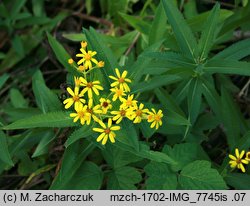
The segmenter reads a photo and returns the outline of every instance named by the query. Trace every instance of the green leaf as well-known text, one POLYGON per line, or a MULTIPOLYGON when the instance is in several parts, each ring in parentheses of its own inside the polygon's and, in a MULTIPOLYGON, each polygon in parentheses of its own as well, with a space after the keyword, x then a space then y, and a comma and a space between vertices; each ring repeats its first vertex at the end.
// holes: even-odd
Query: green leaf
POLYGON ((46 12, 45 14, 45 10, 44 6, 45 0, 32 0, 32 9, 35 16, 45 16, 46 12))
POLYGON ((48 24, 51 20, 50 18, 46 17, 39 17, 31 16, 26 18, 25 18, 21 20, 15 24, 15 28, 21 28, 34 25, 43 25, 48 24))
MULTIPOLYGON (((92 152, 95 147, 92 143, 78 144, 80 143, 76 142, 75 143, 69 146, 66 150, 63 156, 63 159, 61 168, 58 174, 52 183, 50 189, 54 190, 57 189, 71 189, 72 183, 77 185, 77 182, 79 179, 79 174, 83 169, 84 161, 88 155, 92 152), (77 181, 74 180, 75 178, 77 181)), ((100 189, 98 188, 94 188, 90 186, 91 182, 91 181, 86 180, 88 181, 78 182, 83 187, 85 186, 81 184, 86 184, 87 187, 91 187, 92 188, 84 188, 87 189, 100 189)), ((98 172, 96 166, 87 166, 87 171, 89 170, 88 167, 94 167, 93 172, 93 174, 97 175, 97 180, 100 176, 99 169, 98 172), (94 173, 98 173, 98 175, 96 174, 94 173)), ((86 176, 91 175, 88 171, 86 176)))
POLYGON ((203 69, 205 73, 206 72, 207 72, 211 74, 216 73, 230 74, 234 74, 250 76, 250 63, 246 62, 242 62, 234 60, 230 60, 216 59, 217 60, 212 60, 207 62, 207 65, 206 63, 203 69))
MULTIPOLYGON (((34 147, 36 145, 43 139, 44 135, 44 134, 48 132, 48 129, 40 128, 38 129, 34 129, 26 131, 16 138, 15 139, 14 143, 10 145, 10 150, 11 156, 13 156, 18 159, 22 159, 21 158, 19 155, 19 153, 24 151, 26 152, 31 151, 34 147)), ((13 138, 14 140, 14 137, 13 138)))
POLYGON ((117 132, 117 136, 118 135, 121 133, 122 133, 127 136, 131 146, 137 151, 139 151, 139 145, 138 136, 140 135, 138 135, 134 125, 132 122, 126 119, 124 120, 123 120, 121 125, 122 129, 121 130, 117 132))
POLYGON ((67 190, 97 190, 101 188, 103 177, 103 173, 100 168, 95 164, 91 162, 86 161, 80 166, 69 181, 64 185, 58 188, 53 188, 54 191, 54 189, 67 190))
POLYGON ((22 151, 20 152, 19 153, 20 163, 18 165, 18 174, 22 175, 27 176, 35 172, 39 167, 39 162, 37 161, 32 161, 28 154, 26 152, 22 151))
POLYGON ((250 55, 250 39, 247 39, 240 41, 234 44, 233 44, 220 52, 213 57, 213 59, 222 59, 235 60, 239 60, 250 55))
POLYGON ((172 97, 174 97, 177 103, 177 104, 181 104, 182 100, 183 102, 184 100, 187 96, 188 92, 188 89, 191 83, 192 79, 186 79, 188 80, 184 80, 178 84, 176 88, 172 93, 172 97))
POLYGON ((10 10, 11 18, 15 18, 15 17, 20 11, 25 4, 27 0, 14 0, 12 3, 11 12, 10 10))
POLYGON ((164 93, 163 94, 163 89, 161 90, 156 88, 155 93, 157 97, 161 103, 162 104, 162 108, 167 112, 166 117, 167 115, 167 121, 169 124, 178 125, 190 125, 190 121, 186 118, 184 113, 181 109, 176 103, 172 96, 168 94, 164 91, 164 93))
POLYGON ((75 69, 68 63, 68 59, 72 58, 70 56, 61 44, 53 37, 48 33, 47 34, 48 40, 50 45, 56 56, 58 60, 64 67, 65 68, 69 71, 68 72, 76 73, 75 69))
POLYGON ((44 113, 53 111, 57 111, 61 109, 62 105, 62 104, 59 100, 56 94, 51 91, 45 84, 44 80, 43 80, 41 72, 39 70, 33 75, 32 80, 32 88, 35 96, 36 102, 38 106, 43 112, 44 113))
POLYGON ((15 109, 16 108, 26 108, 28 107, 28 103, 26 99, 25 99, 20 91, 16 89, 12 88, 10 91, 10 98, 11 102, 15 109))
POLYGON ((130 152, 122 150, 118 148, 113 146, 112 144, 108 144, 107 146, 106 144, 105 150, 102 151, 103 156, 107 163, 115 169, 121 167, 122 167, 131 163, 136 162, 141 160, 142 158, 130 152))
POLYGON ((37 108, 28 107, 26 108, 11 108, 11 110, 8 106, 4 111, 4 113, 5 113, 10 117, 10 121, 14 121, 26 118, 37 115, 41 114, 41 111, 37 108))
MULTIPOLYGON (((188 21, 187 22, 193 32, 201 32, 204 28, 204 21, 205 23, 207 19, 210 14, 210 11, 206 11, 208 12, 204 12, 197 15, 195 15, 191 18, 186 20, 188 21)), ((218 21, 220 25, 221 24, 229 17, 234 13, 233 11, 224 9, 220 9, 219 12, 219 16, 218 14, 219 19, 218 21)))
POLYGON ((211 168, 211 163, 207 161, 202 161, 198 160, 191 163, 184 167, 180 174, 179 178, 179 182, 182 188, 188 190, 186 189, 205 190, 214 190, 227 189, 227 187, 223 179, 220 175, 217 170, 211 168))
POLYGON ((181 79, 182 78, 176 75, 162 75, 160 76, 156 76, 151 79, 147 81, 142 82, 137 84, 134 84, 132 87, 132 93, 144 92, 150 90, 157 88, 164 85, 167 85, 180 81, 181 79))
POLYGON ((219 36, 222 36, 228 33, 230 33, 248 22, 249 22, 250 15, 249 10, 249 5, 248 3, 248 7, 242 8, 238 8, 236 11, 235 9, 233 14, 228 18, 227 19, 224 23, 222 28, 219 34, 219 36))
POLYGON ((187 98, 188 102, 189 119, 190 119, 192 125, 195 122, 199 114, 202 101, 202 83, 198 77, 193 79, 192 80, 190 85, 189 85, 187 98))
POLYGON ((82 33, 64 33, 62 36, 67 39, 73 41, 79 42, 82 41, 86 41, 86 36, 82 33))
POLYGON ((233 187, 235 188, 233 189, 240 190, 249 190, 250 188, 249 189, 250 181, 250 175, 246 174, 235 173, 231 173, 226 175, 225 180, 227 183, 229 185, 233 187))
POLYGON ((105 42, 105 44, 109 46, 109 47, 112 51, 116 58, 117 59, 121 59, 121 57, 127 58, 124 56, 123 56, 125 52, 129 47, 138 34, 138 33, 135 29, 134 31, 128 32, 122 36, 115 36, 107 35, 105 34, 101 35, 103 39, 105 42))
POLYGON ((25 55, 23 43, 20 37, 21 36, 17 36, 18 35, 14 36, 14 37, 11 42, 12 42, 12 46, 15 50, 16 52, 19 56, 23 56, 25 55))
POLYGON ((157 8, 155 15, 154 22, 153 20, 152 25, 150 29, 149 36, 149 45, 150 45, 159 41, 163 39, 164 39, 164 35, 167 31, 166 29, 167 24, 166 23, 167 21, 163 6, 161 3, 160 3, 157 8))
POLYGON ((25 129, 31 128, 46 127, 56 127, 60 128, 63 127, 67 127, 76 126, 77 124, 73 122, 72 118, 69 116, 69 112, 57 111, 59 112, 52 112, 44 114, 37 115, 19 120, 1 128, 1 129, 6 130, 25 129))
POLYGON ((51 130, 44 131, 43 137, 39 143, 35 151, 32 156, 32 158, 34 158, 44 154, 48 153, 48 148, 50 143, 55 139, 57 135, 54 134, 53 130, 49 129, 51 130))
POLYGON ((145 166, 144 169, 148 177, 146 180, 146 189, 151 190, 173 190, 177 189, 177 178, 176 174, 172 172, 167 164, 154 162, 151 162, 145 166))
POLYGON ((135 184, 139 183, 141 181, 141 177, 140 172, 138 172, 135 168, 126 166, 124 167, 117 168, 110 173, 109 172, 108 179, 107 189, 111 190, 135 190, 136 188, 135 184))
POLYGON ((212 84, 204 78, 202 80, 202 92, 206 99, 209 105, 217 116, 219 118, 221 118, 221 114, 220 105, 221 104, 219 95, 214 87, 214 85, 212 84))
POLYGON ((243 137, 238 140, 238 144, 236 145, 240 145, 238 146, 239 150, 247 150, 249 149, 250 141, 250 131, 247 131, 244 135, 243 137))
POLYGON ((156 61, 161 61, 165 62, 166 66, 171 67, 175 67, 177 66, 178 68, 183 67, 193 69, 196 65, 184 56, 181 54, 173 52, 144 52, 142 55, 148 58, 152 58, 158 60, 156 61))
POLYGON ((210 50, 213 45, 215 39, 216 31, 217 26, 219 18, 219 9, 220 7, 218 2, 210 12, 210 14, 205 24, 204 25, 204 29, 202 32, 202 34, 199 43, 199 48, 200 58, 201 60, 207 58, 208 54, 210 50))
POLYGON ((138 60, 134 62, 130 67, 129 65, 128 72, 132 73, 131 74, 131 78, 133 79, 133 83, 136 84, 141 79, 144 74, 144 71, 145 69, 152 60, 148 58, 150 57, 146 55, 148 53, 158 51, 162 45, 163 41, 161 41, 147 47, 140 55, 139 54, 138 60))
POLYGON ((144 158, 157 162, 161 162, 173 165, 177 164, 177 162, 173 159, 164 153, 156 151, 150 150, 150 148, 148 146, 141 142, 139 142, 140 149, 141 150, 137 151, 126 142, 125 143, 122 136, 119 136, 119 140, 117 137, 117 142, 113 145, 116 147, 117 147, 122 150, 131 152, 132 153, 140 157, 144 158))
POLYGON ((231 150, 237 146, 237 141, 240 137, 241 129, 242 122, 240 117, 241 113, 239 109, 230 95, 222 86, 221 93, 221 103, 222 119, 224 124, 225 130, 226 135, 227 133, 227 141, 229 146, 231 150))
POLYGON ((8 147, 6 135, 5 136, 4 132, 0 131, 0 149, 1 147, 0 154, 0 160, 1 160, 5 163, 11 166, 13 166, 14 165, 11 159, 11 158, 8 147))
POLYGON ((181 50, 185 55, 194 60, 197 58, 197 43, 195 38, 191 30, 184 19, 182 15, 175 5, 171 1, 163 0, 163 4, 165 11, 166 15, 168 18, 168 20, 171 25, 175 35, 177 41, 181 50))
POLYGON ((189 19, 198 15, 199 15, 197 10, 196 1, 194 0, 190 0, 192 1, 185 2, 184 6, 183 4, 184 10, 184 16, 188 19, 189 19))
POLYGON ((0 90, 2 87, 6 82, 9 78, 10 76, 6 73, 0 76, 0 90))
POLYGON ((187 165, 192 162, 196 160, 200 160, 204 159, 207 160, 208 158, 206 154, 202 148, 199 144, 191 143, 183 143, 181 144, 175 144, 173 148, 169 147, 171 146, 166 146, 163 148, 163 152, 167 154, 170 157, 174 159, 177 163, 176 165, 172 166, 172 168, 174 171, 178 171, 182 169, 187 165))
POLYGON ((65 144, 65 146, 66 148, 70 146, 72 144, 80 139, 87 137, 93 134, 94 133, 92 129, 92 126, 88 125, 83 125, 85 126, 81 126, 81 128, 77 129, 70 135, 65 144))
POLYGON ((134 16, 129 15, 119 12, 119 13, 124 20, 128 22, 131 26, 141 33, 148 34, 150 30, 150 24, 149 24, 141 19, 138 18, 134 16))

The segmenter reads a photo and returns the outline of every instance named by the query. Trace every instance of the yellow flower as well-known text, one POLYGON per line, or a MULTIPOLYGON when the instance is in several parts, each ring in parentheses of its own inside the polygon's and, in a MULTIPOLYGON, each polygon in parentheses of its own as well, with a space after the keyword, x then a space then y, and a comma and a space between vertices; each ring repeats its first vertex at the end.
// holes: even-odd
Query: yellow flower
POLYGON ((144 104, 140 103, 139 108, 137 104, 135 105, 134 109, 131 113, 131 118, 134 119, 133 123, 140 123, 142 120, 143 119, 147 117, 147 113, 150 111, 147 109, 142 109, 144 108, 144 104))
POLYGON ((137 102, 137 100, 133 100, 134 96, 134 94, 130 95, 128 95, 127 99, 123 98, 121 99, 122 105, 123 106, 126 108, 135 106, 137 102))
POLYGON ((74 103, 77 104, 85 103, 86 101, 82 98, 80 98, 84 96, 85 95, 81 92, 79 95, 79 87, 75 87, 74 89, 74 93, 72 89, 68 87, 67 89, 68 93, 73 97, 68 98, 65 100, 64 100, 63 104, 65 104, 65 109, 67 109, 73 105, 74 103))
POLYGON ((81 46, 82 48, 86 48, 87 46, 87 42, 85 41, 81 41, 81 46))
POLYGON ((244 149, 240 154, 238 148, 236 148, 235 151, 235 156, 234 156, 230 154, 229 153, 229 157, 231 160, 229 162, 231 168, 236 168, 236 166, 239 170, 240 168, 243 173, 245 172, 245 170, 243 163, 244 164, 248 164, 248 161, 244 159, 242 159, 245 153, 244 149))
POLYGON ((113 101, 115 101, 119 98, 120 101, 122 101, 122 97, 126 95, 122 89, 120 88, 114 87, 116 88, 111 88, 110 91, 114 93, 112 100, 113 101))
POLYGON ((74 76, 74 82, 76 87, 80 87, 81 82, 80 78, 74 76))
POLYGON ((75 63, 74 62, 74 61, 71 57, 69 60, 68 58, 68 63, 71 64, 75 63))
POLYGON ((91 99, 93 98, 93 92, 97 95, 99 95, 99 91, 97 90, 103 90, 103 87, 99 85, 100 83, 99 81, 87 82, 87 80, 82 77, 80 77, 81 82, 83 83, 80 85, 85 87, 82 91, 83 93, 88 92, 88 96, 90 100, 91 99))
POLYGON ((105 64, 104 61, 99 61, 97 65, 99 68, 104 67, 105 64))
POLYGON ((108 124, 106 125, 101 121, 99 121, 99 123, 102 128, 93 128, 93 132, 94 131, 101 133, 98 137, 96 141, 98 142, 102 141, 102 145, 105 145, 109 137, 109 139, 113 144, 115 141, 116 133, 115 135, 114 131, 120 130, 120 126, 112 126, 112 121, 110 117, 108 120, 108 124))
POLYGON ((76 113, 72 113, 71 112, 70 117, 74 117, 74 120, 72 121, 77 122, 78 119, 80 119, 80 123, 83 125, 85 124, 85 120, 86 122, 89 118, 90 114, 88 113, 87 112, 87 105, 83 106, 82 104, 77 104, 79 105, 75 105, 75 109, 76 113))
POLYGON ((102 114, 102 110, 101 110, 99 105, 96 105, 96 106, 92 108, 92 104, 93 106, 92 102, 90 105, 90 102, 87 108, 87 112, 89 113, 89 119, 87 121, 87 125, 89 125, 93 117, 93 119, 96 123, 97 122, 101 121, 96 115, 102 114))
POLYGON ((111 114, 114 115, 115 115, 112 120, 117 122, 115 123, 118 124, 122 121, 122 119, 126 117, 130 119, 131 119, 131 114, 130 116, 132 108, 126 108, 126 109, 122 106, 121 105, 119 111, 111 111, 111 114))
POLYGON ((115 70, 117 77, 111 76, 108 77, 112 79, 116 81, 112 83, 111 86, 111 87, 115 87, 119 86, 120 88, 121 89, 125 91, 126 92, 130 92, 130 89, 127 83, 131 83, 131 80, 127 78, 126 79, 127 73, 126 69, 122 74, 122 76, 120 73, 117 67, 115 70))
POLYGON ((246 156, 245 160, 250 161, 250 151, 246 153, 246 156))
POLYGON ((108 110, 112 108, 112 105, 110 100, 109 99, 101 98, 100 98, 99 102, 100 100, 100 105, 102 109, 102 113, 105 114, 106 114, 108 110))
POLYGON ((81 57, 83 58, 76 63, 79 65, 83 63, 86 69, 89 69, 87 68, 91 69, 92 67, 92 62, 96 64, 98 64, 98 61, 94 58, 92 57, 94 56, 98 53, 95 51, 87 51, 83 48, 82 48, 79 50, 83 53, 77 54, 76 53, 76 57, 81 57))
POLYGON ((147 116, 148 122, 152 123, 150 127, 152 128, 156 127, 156 129, 160 128, 158 127, 162 125, 162 116, 163 118, 162 110, 160 110, 156 113, 155 109, 152 109, 153 112, 148 112, 148 118, 147 116))
POLYGON ((81 72, 82 72, 88 69, 83 65, 81 65, 76 69, 81 72))

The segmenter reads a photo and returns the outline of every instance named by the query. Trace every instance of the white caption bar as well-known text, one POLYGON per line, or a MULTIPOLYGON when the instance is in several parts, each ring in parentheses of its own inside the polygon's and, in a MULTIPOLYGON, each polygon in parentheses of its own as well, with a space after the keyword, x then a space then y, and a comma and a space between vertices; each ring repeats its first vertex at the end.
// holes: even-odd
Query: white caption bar
POLYGON ((167 205, 182 206, 194 205, 205 206, 209 205, 218 206, 242 206, 249 205, 250 201, 250 191, 244 190, 200 190, 194 190, 190 191, 184 190, 115 190, 53 190, 50 191, 46 190, 35 190, 31 191, 25 190, 2 190, 0 193, 0 206, 11 206, 15 205, 22 206, 41 206, 50 205, 67 206, 69 205, 76 206, 136 206, 140 205, 147 206, 169 206, 167 205))

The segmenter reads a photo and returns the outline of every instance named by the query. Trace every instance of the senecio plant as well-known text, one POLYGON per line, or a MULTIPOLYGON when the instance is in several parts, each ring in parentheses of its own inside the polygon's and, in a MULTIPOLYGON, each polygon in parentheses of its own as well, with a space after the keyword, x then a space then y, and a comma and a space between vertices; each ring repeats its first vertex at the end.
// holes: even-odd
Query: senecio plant
POLYGON ((69 109, 73 106, 74 110, 70 115, 73 119, 74 122, 80 121, 81 125, 90 125, 92 120, 93 121, 99 124, 101 128, 93 127, 93 131, 101 133, 97 138, 97 142, 101 141, 104 146, 106 144, 108 139, 113 143, 115 142, 116 134, 115 132, 121 128, 119 125, 125 117, 135 124, 141 123, 141 121, 146 120, 151 124, 151 128, 158 129, 162 124, 162 119, 163 115, 162 110, 157 111, 153 108, 150 110, 146 108, 143 103, 139 103, 134 97, 134 94, 129 94, 131 91, 129 85, 131 81, 126 70, 122 72, 117 68, 115 68, 115 72, 116 76, 109 75, 109 77, 113 82, 111 83, 108 95, 102 95, 101 93, 104 89, 100 81, 91 75, 97 69, 103 68, 105 64, 104 61, 97 61, 94 56, 98 53, 87 49, 87 42, 83 41, 81 44, 80 53, 75 56, 81 59, 77 61, 77 66, 74 65, 74 60, 71 58, 67 61, 82 75, 78 76, 74 76, 74 89, 67 87, 67 91, 70 97, 64 100, 65 109, 69 109), (114 109, 115 102, 119 105, 118 110, 114 109))
MULTIPOLYGON (((76 48, 75 56, 69 54, 62 44, 47 31, 48 42, 55 56, 51 55, 47 58, 48 47, 37 46, 37 55, 31 55, 29 41, 43 39, 40 37, 29 39, 30 33, 25 37, 15 38, 12 43, 14 50, 7 53, 0 65, 0 71, 9 71, 10 67, 28 75, 23 78, 0 76, 0 88, 9 77, 14 88, 7 92, 10 85, 0 91, 1 95, 7 93, 6 98, 1 97, 0 118, 0 173, 8 178, 0 178, 0 185, 9 182, 9 174, 18 174, 18 178, 12 178, 19 184, 10 188, 39 189, 41 184, 43 188, 58 189, 148 189, 156 190, 193 189, 213 190, 233 188, 238 189, 250 189, 250 114, 247 107, 249 103, 250 49, 250 38, 242 40, 235 37, 235 30, 243 33, 250 30, 250 0, 231 9, 223 8, 218 1, 212 8, 197 1, 162 0, 158 1, 141 1, 146 3, 141 11, 127 10, 126 1, 108 0, 106 4, 101 4, 100 17, 108 17, 106 24, 94 24, 95 28, 89 27, 84 22, 82 32, 66 34, 62 30, 64 38, 72 42, 67 48, 76 48), (21 61, 14 51, 18 49, 26 51, 25 58, 21 61), (52 64, 56 62, 53 58, 58 59, 57 69, 49 71, 52 64), (46 70, 59 77, 44 76, 46 70), (35 63, 39 57, 42 64, 35 63), (125 8, 119 12, 114 12, 119 8, 125 8), (22 92, 17 89, 21 84, 22 92), (13 61, 8 61, 14 56, 13 61)), ((48 22, 56 22, 46 18, 45 25, 40 25, 34 34, 44 34, 44 29, 49 28, 48 22)), ((30 9, 31 2, 28 7, 20 11, 43 11, 43 9, 30 9)), ((29 20, 25 18, 23 24, 21 19, 16 22, 18 28, 29 20)), ((36 20, 45 17, 38 12, 36 20)), ((30 45, 40 45, 37 41, 30 45)), ((7 9, 2 15, 8 14, 7 9)), ((0 10, 5 11, 1 5, 0 10)))

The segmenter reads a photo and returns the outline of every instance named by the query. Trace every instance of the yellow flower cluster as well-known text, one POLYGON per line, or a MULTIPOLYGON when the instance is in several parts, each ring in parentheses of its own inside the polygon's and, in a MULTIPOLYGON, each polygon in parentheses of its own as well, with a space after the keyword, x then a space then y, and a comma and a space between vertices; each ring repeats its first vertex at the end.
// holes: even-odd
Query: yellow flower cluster
POLYGON ((250 161, 250 151, 246 153, 246 156, 245 153, 245 152, 243 149, 240 153, 238 148, 236 148, 235 151, 235 156, 230 154, 229 155, 230 160, 229 163, 230 167, 234 169, 235 168, 241 169, 242 172, 245 172, 246 171, 244 165, 242 164, 248 164, 250 161), (245 157, 244 159, 244 154, 245 156, 245 157))
POLYGON ((73 119, 74 122, 80 121, 83 126, 85 124, 90 125, 91 121, 97 122, 102 128, 93 128, 93 131, 101 133, 97 139, 97 143, 101 141, 104 146, 108 139, 114 144, 116 135, 115 132, 121 128, 118 124, 125 118, 129 119, 135 124, 139 123, 143 120, 146 120, 152 125, 149 127, 158 129, 162 124, 162 119, 163 115, 162 110, 157 111, 152 108, 151 111, 143 106, 145 105, 134 99, 134 94, 127 94, 131 91, 129 85, 132 81, 127 77, 129 73, 125 70, 121 73, 118 68, 115 68, 115 76, 110 75, 109 78, 114 81, 110 85, 110 89, 107 93, 107 95, 100 95, 100 91, 104 90, 99 79, 93 79, 91 73, 94 69, 104 67, 104 61, 98 61, 93 57, 98 53, 95 51, 87 50, 87 42, 81 42, 81 47, 80 49, 81 53, 75 55, 81 58, 77 63, 76 67, 73 59, 69 59, 68 63, 75 67, 81 74, 79 77, 74 77, 74 89, 68 87, 67 90, 69 97, 64 100, 65 109, 69 109, 70 107, 74 107, 74 111, 70 115, 73 119), (115 101, 119 103, 119 109, 113 110, 115 101))

